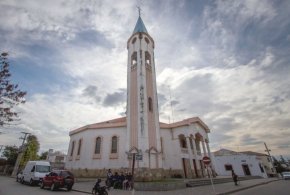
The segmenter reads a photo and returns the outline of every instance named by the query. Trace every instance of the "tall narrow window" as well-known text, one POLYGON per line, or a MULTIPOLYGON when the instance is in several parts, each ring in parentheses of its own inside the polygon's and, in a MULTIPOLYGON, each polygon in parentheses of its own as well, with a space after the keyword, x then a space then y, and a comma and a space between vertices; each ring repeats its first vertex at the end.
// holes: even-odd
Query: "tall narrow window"
POLYGON ((118 143, 117 136, 113 136, 112 139, 111 153, 117 153, 117 147, 118 143))
POLYGON ((153 112, 151 111, 153 111, 152 98, 150 96, 148 99, 148 107, 149 111, 153 112))
POLYGON ((137 52, 134 52, 131 57, 131 66, 133 66, 137 64, 137 52))
POLYGON ((181 148, 187 148, 186 139, 184 135, 182 133, 180 136, 179 134, 179 139, 181 148))
POLYGON ((73 141, 72 144, 70 156, 73 156, 74 149, 75 145, 75 141, 73 141))
POLYGON ((101 137, 97 137, 96 139, 95 150, 95 154, 100 154, 101 148, 101 137))
POLYGON ((151 65, 151 56, 149 52, 147 50, 145 53, 145 59, 146 65, 151 65))
POLYGON ((79 142, 77 155, 80 155, 81 147, 82 143, 82 139, 80 139, 79 142))

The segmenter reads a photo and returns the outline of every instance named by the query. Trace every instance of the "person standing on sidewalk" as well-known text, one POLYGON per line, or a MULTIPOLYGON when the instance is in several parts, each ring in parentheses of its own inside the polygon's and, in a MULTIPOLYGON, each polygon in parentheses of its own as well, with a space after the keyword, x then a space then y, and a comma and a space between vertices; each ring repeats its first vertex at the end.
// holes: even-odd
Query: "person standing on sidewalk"
POLYGON ((232 171, 232 177, 235 184, 237 187, 238 183, 237 184, 238 181, 238 177, 235 173, 233 169, 232 171))

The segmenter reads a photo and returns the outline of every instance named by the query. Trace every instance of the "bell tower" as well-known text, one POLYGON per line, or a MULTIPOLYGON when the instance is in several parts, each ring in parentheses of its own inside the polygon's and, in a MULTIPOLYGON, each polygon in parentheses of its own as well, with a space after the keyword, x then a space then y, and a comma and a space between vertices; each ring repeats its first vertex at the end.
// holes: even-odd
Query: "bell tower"
POLYGON ((140 168, 148 168, 153 169, 158 168, 162 168, 161 147, 159 121, 159 117, 157 93, 156 82, 156 77, 154 55, 154 39, 149 35, 140 15, 140 9, 139 11, 139 16, 133 32, 127 42, 128 56, 127 79, 127 131, 128 149, 129 153, 137 153, 140 158, 136 164, 140 168))

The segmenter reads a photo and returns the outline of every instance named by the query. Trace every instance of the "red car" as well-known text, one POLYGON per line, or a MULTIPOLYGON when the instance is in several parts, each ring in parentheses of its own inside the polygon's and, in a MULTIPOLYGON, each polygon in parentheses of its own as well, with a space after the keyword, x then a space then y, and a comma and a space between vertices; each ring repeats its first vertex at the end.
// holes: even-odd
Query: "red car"
POLYGON ((42 188, 48 187, 53 191, 59 188, 65 188, 69 191, 71 190, 74 183, 74 177, 72 173, 66 170, 55 170, 46 175, 43 179, 41 183, 40 188, 44 189, 42 188))

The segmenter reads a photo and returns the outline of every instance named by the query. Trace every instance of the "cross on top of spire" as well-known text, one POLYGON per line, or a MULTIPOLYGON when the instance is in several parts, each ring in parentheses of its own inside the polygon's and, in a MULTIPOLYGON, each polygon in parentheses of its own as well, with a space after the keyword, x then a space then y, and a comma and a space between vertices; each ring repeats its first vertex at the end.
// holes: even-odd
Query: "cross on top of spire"
POLYGON ((142 7, 138 6, 137 7, 139 15, 140 18, 141 15, 141 8, 142 7))
POLYGON ((141 6, 140 8, 141 2, 140 5, 136 6, 137 7, 139 16, 133 32, 133 34, 137 32, 144 32, 148 34, 147 30, 141 18, 141 10, 142 12, 141 6))

